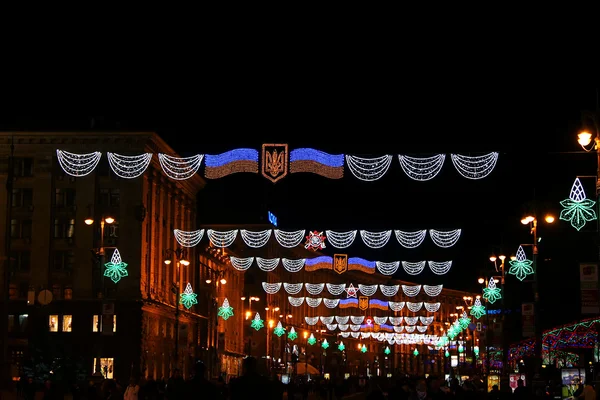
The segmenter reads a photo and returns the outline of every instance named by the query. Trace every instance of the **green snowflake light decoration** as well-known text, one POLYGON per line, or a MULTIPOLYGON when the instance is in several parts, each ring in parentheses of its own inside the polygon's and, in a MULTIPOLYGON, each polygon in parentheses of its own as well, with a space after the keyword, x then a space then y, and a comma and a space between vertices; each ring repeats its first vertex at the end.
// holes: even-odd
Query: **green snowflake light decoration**
POLYGON ((288 339, 292 341, 294 341, 298 336, 294 328, 295 327, 292 327, 289 332, 288 335, 288 339))
POLYGON ((312 345, 316 344, 317 340, 314 336, 313 333, 311 333, 307 341, 308 344, 312 346, 312 345))
POLYGON ((516 259, 509 261, 511 266, 507 274, 515 275, 518 280, 522 281, 529 275, 533 274, 534 270, 532 266, 532 261, 527 259, 524 250, 522 246, 519 246, 516 255, 516 259))
POLYGON ((468 316, 465 310, 463 313, 460 319, 459 320, 460 328, 461 326, 462 330, 467 329, 467 328, 471 322, 471 320, 468 316))
POLYGON ((254 318, 251 323, 251 328, 255 329, 257 331, 264 327, 264 322, 260 317, 259 313, 257 312, 254 318))
POLYGON ((185 289, 183 293, 180 294, 180 298, 179 303, 183 305, 188 309, 190 309, 194 304, 198 304, 197 298, 197 294, 194 293, 191 284, 188 282, 185 289))
POLYGON ((128 272, 126 268, 128 264, 123 262, 120 255, 119 251, 115 248, 110 262, 106 263, 105 266, 104 276, 110 278, 114 283, 118 283, 122 278, 128 276, 128 272))
POLYGON ((327 340, 328 339, 324 339, 321 345, 322 348, 326 350, 330 346, 327 340))
POLYGON ((483 298, 487 300, 488 302, 492 304, 494 303, 502 297, 501 293, 501 289, 496 287, 495 279, 494 278, 490 278, 488 285, 488 287, 483 289, 483 298))
POLYGON ((229 318, 234 315, 233 308, 231 307, 227 298, 226 297, 221 307, 219 307, 217 315, 225 320, 229 318))
POLYGON ((477 297, 470 311, 470 315, 474 316, 477 319, 481 318, 482 316, 486 314, 486 311, 485 306, 483 306, 479 297, 477 297))
POLYGON ((419 355, 419 351, 415 348, 413 352, 413 354, 415 357, 419 355))
POLYGON ((338 344, 338 349, 339 351, 343 351, 345 350, 345 346, 343 342, 344 341, 340 341, 339 346, 338 344))
POLYGON ((279 337, 280 337, 285 334, 285 327, 284 329, 282 325, 280 320, 274 329, 273 333, 279 337))
POLYGON ((385 356, 386 355, 389 355, 391 352, 390 348, 388 347, 390 346, 387 346, 384 351, 385 356))
POLYGON ((587 198, 582 185, 578 178, 576 178, 573 185, 568 199, 563 200, 559 203, 565 208, 561 212, 559 218, 565 221, 569 221, 573 227, 579 231, 586 223, 598 219, 594 208, 596 201, 587 198))
POLYGON ((365 344, 363 344, 361 348, 361 352, 364 353, 368 352, 367 351, 367 348, 365 344))

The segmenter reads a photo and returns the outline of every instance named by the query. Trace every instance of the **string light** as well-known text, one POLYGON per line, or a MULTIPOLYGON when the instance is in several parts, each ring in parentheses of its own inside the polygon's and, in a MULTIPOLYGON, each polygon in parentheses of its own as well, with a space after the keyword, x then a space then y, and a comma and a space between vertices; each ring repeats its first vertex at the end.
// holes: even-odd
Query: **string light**
POLYGON ((295 295, 299 293, 302 289, 304 285, 303 283, 283 283, 283 286, 285 290, 288 294, 295 295))
POLYGON ((114 153, 108 152, 107 155, 109 166, 116 175, 122 178, 129 179, 137 178, 143 174, 151 162, 153 154, 151 153, 144 153, 139 155, 129 156, 121 155, 114 153))
POLYGON ((335 316, 335 319, 338 324, 347 324, 349 320, 350 316, 335 316))
POLYGON ((417 158, 404 155, 398 155, 399 160, 401 167, 407 176, 417 181, 427 181, 434 178, 442 169, 445 159, 445 154, 438 154, 430 157, 417 158))
POLYGON ((231 264, 236 270, 241 271, 246 271, 252 265, 254 261, 254 257, 243 258, 233 257, 235 256, 230 256, 230 260, 231 264))
POLYGON ((420 291, 422 286, 420 285, 409 286, 407 285, 401 285, 402 287, 402 289, 405 295, 409 297, 415 297, 420 291))
POLYGON ((389 306, 392 311, 397 312, 401 311, 404 307, 406 303, 407 302, 401 301, 403 302, 397 302, 389 301, 389 306))
POLYGON ((88 175, 95 169, 99 162, 102 154, 101 152, 97 152, 82 154, 71 153, 63 150, 56 150, 58 162, 64 172, 70 176, 81 177, 88 175))
POLYGON ((308 325, 313 326, 317 324, 319 320, 319 318, 320 317, 316 316, 311 317, 305 316, 305 321, 308 325))
POLYGON ((461 229, 457 229, 449 231, 441 231, 430 229, 429 233, 432 240, 437 247, 448 248, 454 246, 457 242, 461 235, 461 229))
POLYGON ((374 158, 363 158, 346 154, 346 163, 351 173, 360 180, 365 181, 376 181, 386 174, 391 164, 392 159, 392 155, 386 155, 374 158))
POLYGON ((266 259, 259 257, 255 257, 258 266, 262 271, 269 272, 273 271, 278 265, 281 258, 266 259))
POLYGON ((427 311, 430 312, 436 312, 440 309, 441 305, 441 303, 439 302, 432 303, 424 302, 424 305, 427 311))
POLYGON ((335 317, 333 316, 321 316, 320 319, 322 323, 327 325, 328 324, 332 324, 334 320, 335 317))
POLYGON ((424 285, 422 286, 424 291, 428 296, 433 297, 440 295, 443 289, 443 284, 438 284, 440 285, 424 285))
POLYGON ((343 292, 344 292, 346 288, 346 284, 338 284, 326 283, 327 291, 328 289, 329 293, 335 296, 339 295, 343 292))
POLYGON ((443 275, 447 273, 448 273, 452 266, 452 261, 434 262, 436 261, 428 261, 428 264, 432 272, 437 275, 443 275))
POLYGON ((338 349, 339 351, 343 351, 345 350, 345 346, 343 342, 344 341, 340 341, 340 343, 338 345, 338 349))
POLYGON ((211 244, 216 247, 223 248, 231 246, 235 240, 236 236, 237 236, 238 230, 220 231, 216 231, 209 228, 206 232, 207 235, 211 244))
POLYGON ((204 234, 204 229, 197 230, 193 231, 183 231, 178 229, 174 229, 174 235, 176 240, 178 244, 184 247, 193 247, 197 245, 201 240, 204 234))
POLYGON ((389 276, 390 276, 396 273, 399 267, 400 263, 399 261, 387 262, 376 261, 376 266, 379 272, 384 275, 389 276))
POLYGON ((326 307, 331 309, 339 306, 340 299, 333 299, 323 298, 323 303, 326 307))
POLYGON ((340 179, 343 177, 344 167, 344 154, 334 155, 310 148, 299 148, 291 151, 290 154, 290 173, 299 173, 303 172, 314 173, 330 179, 340 179))
POLYGON ((294 307, 298 307, 302 305, 304 302, 305 297, 296 297, 288 296, 288 300, 291 306, 292 305, 294 307))
POLYGON ((318 307, 321 303, 323 299, 319 297, 320 298, 316 298, 306 297, 305 300, 308 306, 312 308, 314 308, 318 307))
POLYGON ((403 317, 401 316, 389 316, 388 318, 390 323, 395 326, 401 325, 403 320, 403 317))
POLYGON ((418 312, 423 306, 423 302, 406 302, 406 307, 412 312, 418 312))
POLYGON ((294 272, 298 272, 304 267, 306 260, 307 259, 291 259, 283 258, 281 259, 283 267, 289 272, 296 273, 294 272))
POLYGON ((363 315, 359 316, 350 316, 350 321, 351 319, 352 324, 357 325, 359 325, 363 323, 365 318, 365 316, 361 316, 363 315))
POLYGON ((388 242, 391 236, 392 230, 390 230, 379 232, 371 232, 363 230, 360 230, 360 235, 364 243, 369 247, 373 249, 377 249, 385 246, 388 242))
POLYGON ((374 320, 376 324, 381 325, 386 323, 388 319, 388 317, 386 316, 381 316, 383 317, 377 316, 373 316, 373 320, 374 320))
POLYGON ((356 237, 357 230, 344 232, 339 232, 328 230, 326 230, 326 236, 331 246, 338 249, 344 249, 352 245, 356 237))
POLYGON ((416 316, 407 316, 409 317, 404 317, 404 321, 407 325, 411 326, 415 325, 418 321, 418 317, 416 316))
POLYGON ((219 307, 217 315, 223 319, 223 320, 227 320, 229 318, 234 315, 234 311, 232 307, 231 307, 227 298, 225 298, 221 307, 219 307))
POLYGON ((427 230, 421 230, 409 232, 399 230, 395 230, 395 235, 398 242, 404 247, 409 249, 418 247, 422 244, 426 236, 427 230))
POLYGON ((362 295, 370 297, 371 296, 377 291, 378 286, 377 284, 369 285, 358 284, 358 289, 362 295))
POLYGON ((380 290, 383 295, 388 297, 392 297, 396 295, 399 291, 400 285, 379 285, 380 290))
POLYGON ((243 229, 241 229, 240 232, 242 239, 247 246, 254 248, 258 248, 262 247, 267 244, 272 234, 272 230, 270 229, 256 232, 243 229))
POLYGON ((205 167, 205 177, 209 179, 215 179, 224 177, 232 174, 245 172, 250 173, 258 173, 259 171, 258 165, 259 153, 256 149, 239 148, 215 155, 206 154, 205 167))
POLYGON ((451 154, 452 162, 459 174, 466 178, 475 180, 487 177, 493 170, 498 159, 498 152, 492 152, 485 155, 479 156, 467 156, 455 154, 451 154))
POLYGON ((306 230, 301 230, 290 232, 282 231, 275 228, 274 234, 277 241, 280 245, 286 248, 292 248, 297 246, 301 243, 304 238, 306 230))
POLYGON ((405 272, 410 275, 417 275, 421 273, 424 269, 426 264, 426 261, 411 262, 406 261, 402 261, 402 265, 405 272))
POLYGON ((122 278, 128 276, 127 266, 128 264, 123 262, 119 251, 115 248, 110 262, 106 263, 105 266, 104 276, 110 278, 114 283, 118 283, 122 278))
POLYGON ((184 305, 187 309, 190 309, 194 304, 198 304, 197 298, 197 294, 194 293, 191 284, 188 282, 185 289, 183 293, 180 294, 180 304, 184 305))
POLYGON ((159 162, 164 173, 170 178, 176 180, 187 180, 196 174, 202 162, 204 156, 201 153, 194 156, 184 158, 171 156, 160 153, 158 155, 159 162))
POLYGON ((321 294, 325 286, 325 283, 314 284, 312 283, 305 283, 305 287, 308 293, 314 296, 321 294))
POLYGON ((282 285, 281 281, 277 283, 272 283, 262 282, 262 286, 265 292, 268 294, 272 295, 278 293, 282 285))
POLYGON ((579 231, 586 223, 597 219, 595 208, 596 201, 586 198, 586 194, 579 178, 576 178, 573 184, 569 197, 569 199, 563 200, 559 203, 565 208, 561 212, 559 218, 562 220, 570 222, 573 227, 579 231))
POLYGON ((520 245, 517 251, 515 260, 509 260, 510 268, 507 274, 515 275, 516 278, 522 281, 529 275, 534 274, 534 270, 532 266, 532 261, 527 259, 523 247, 520 245))

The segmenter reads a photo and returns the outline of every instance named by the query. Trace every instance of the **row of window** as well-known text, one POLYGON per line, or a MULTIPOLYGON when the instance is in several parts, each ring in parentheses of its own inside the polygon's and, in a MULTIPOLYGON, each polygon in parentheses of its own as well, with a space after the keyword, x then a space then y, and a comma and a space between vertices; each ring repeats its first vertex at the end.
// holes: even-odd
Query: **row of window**
MULTIPOLYGON (((50 332, 72 332, 73 315, 49 315, 48 325, 50 332)), ((103 315, 93 315, 92 322, 92 332, 102 332, 103 315)), ((112 314, 112 331, 116 333, 116 315, 112 314)))
MULTIPOLYGON (((63 239, 74 238, 75 234, 75 218, 58 218, 54 220, 53 238, 58 239, 63 239)), ((15 218, 11 220, 11 238, 16 239, 31 239, 32 235, 32 219, 19 219, 15 218)), ((104 234, 105 239, 108 238, 117 238, 119 227, 116 221, 111 224, 105 229, 104 234)))
MULTIPOLYGON (((74 207, 76 204, 76 190, 73 188, 55 188, 55 207, 62 208, 74 207)), ((33 188, 16 188, 12 190, 12 207, 19 208, 33 206, 33 188)), ((117 207, 120 205, 120 190, 113 188, 112 189, 104 188, 99 190, 98 204, 102 206, 117 207)))

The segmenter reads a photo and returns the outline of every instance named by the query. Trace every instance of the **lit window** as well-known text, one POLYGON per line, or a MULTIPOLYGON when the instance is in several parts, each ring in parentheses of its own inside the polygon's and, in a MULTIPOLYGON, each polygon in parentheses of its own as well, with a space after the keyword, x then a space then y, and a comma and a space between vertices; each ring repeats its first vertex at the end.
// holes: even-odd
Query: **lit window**
POLYGON ((99 358, 101 359, 94 358, 93 370, 95 375, 100 372, 105 379, 113 379, 113 372, 114 358, 99 358))
POLYGON ((49 331, 52 332, 58 332, 58 315, 50 315, 49 318, 49 331))
POLYGON ((72 315, 65 315, 63 316, 62 327, 62 331, 65 332, 72 332, 72 315))
MULTIPOLYGON (((101 332, 102 330, 102 316, 100 315, 93 315, 93 320, 92 325, 93 323, 92 330, 94 332, 101 332)), ((116 315, 113 315, 113 332, 116 332, 116 315)))

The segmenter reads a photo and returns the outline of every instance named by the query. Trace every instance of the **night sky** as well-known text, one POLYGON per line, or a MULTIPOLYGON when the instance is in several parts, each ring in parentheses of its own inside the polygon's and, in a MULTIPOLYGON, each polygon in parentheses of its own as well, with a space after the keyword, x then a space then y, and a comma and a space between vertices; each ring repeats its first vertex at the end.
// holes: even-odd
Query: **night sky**
MULTIPOLYGON (((111 112, 94 117, 94 130, 155 130, 182 155, 221 153, 232 149, 246 147, 260 149, 262 143, 288 143, 290 148, 310 147, 334 154, 344 153, 367 157, 395 154, 389 172, 377 182, 364 182, 355 178, 346 167, 344 179, 332 180, 311 174, 295 174, 273 184, 260 175, 238 174, 209 182, 198 198, 202 225, 265 223, 267 211, 275 212, 282 230, 370 230, 463 229, 462 236, 454 249, 439 249, 427 238, 421 248, 410 250, 402 248, 393 236, 383 249, 371 250, 358 237, 347 253, 351 256, 384 261, 454 260, 450 273, 442 277, 425 272, 418 277, 417 284, 443 284, 449 288, 476 290, 478 277, 485 271, 491 275, 494 266, 488 260, 491 253, 515 254, 519 244, 532 242, 528 229, 520 223, 521 216, 535 208, 541 220, 547 211, 558 217, 560 200, 567 198, 577 175, 596 175, 595 153, 583 153, 576 140, 581 124, 581 110, 596 108, 596 89, 592 87, 579 88, 523 87, 512 85, 496 88, 485 87, 464 89, 457 83, 451 87, 431 87, 380 96, 350 89, 331 93, 326 89, 308 96, 309 87, 299 97, 273 92, 269 99, 253 90, 240 94, 226 91, 197 104, 176 108, 146 108, 119 101, 111 112), (429 182, 414 182, 402 172, 396 154, 426 156, 441 153, 480 154, 492 151, 501 152, 496 168, 485 180, 468 180, 459 175, 448 156, 440 174, 429 182)), ((540 245, 539 270, 544 326, 550 326, 579 318, 579 262, 598 260, 596 223, 589 223, 579 232, 558 218, 552 226, 539 225, 540 245)), ((92 115, 63 113, 3 116, 0 125, 1 130, 89 130, 92 115)), ((506 300, 509 307, 518 308, 521 302, 531 300, 531 285, 508 275, 506 300)), ((588 198, 594 198, 594 179, 582 179, 588 198)), ((409 279, 400 267, 397 278, 409 279)))

